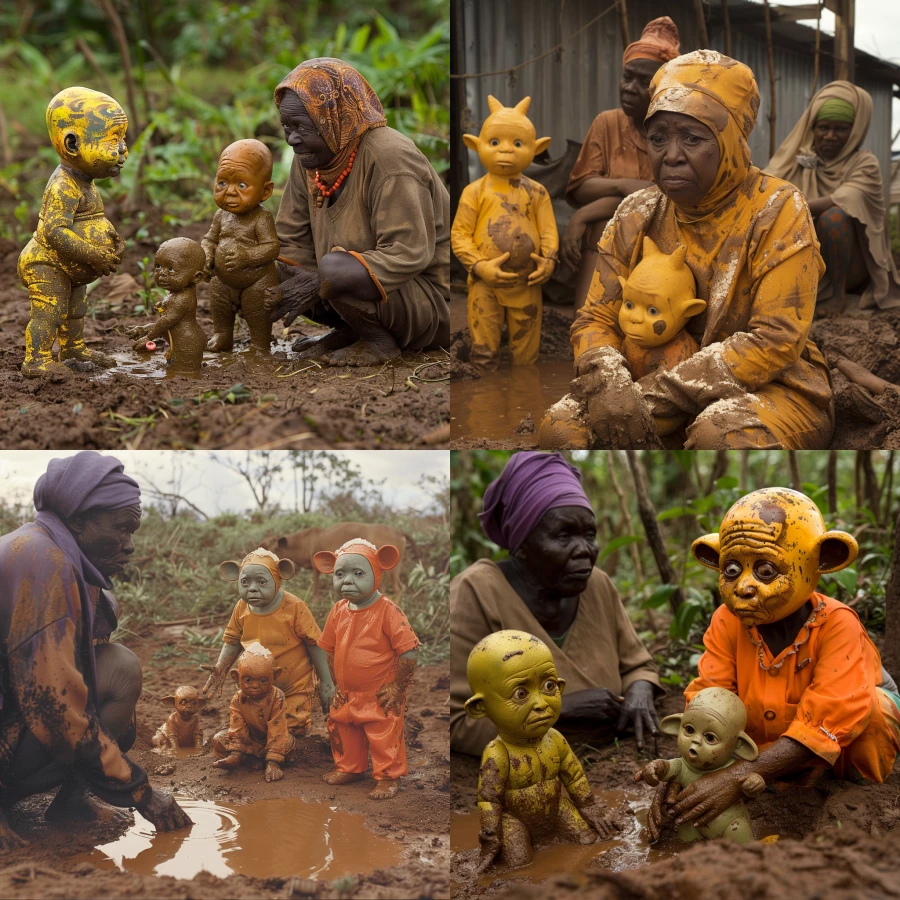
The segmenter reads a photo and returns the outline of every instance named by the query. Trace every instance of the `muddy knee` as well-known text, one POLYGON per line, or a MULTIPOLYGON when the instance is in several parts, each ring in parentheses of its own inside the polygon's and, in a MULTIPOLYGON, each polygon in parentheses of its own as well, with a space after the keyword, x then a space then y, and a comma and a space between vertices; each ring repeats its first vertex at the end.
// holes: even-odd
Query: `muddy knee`
POLYGON ((136 704, 142 689, 142 668, 136 655, 124 645, 116 643, 102 643, 95 647, 97 682, 101 724, 115 737, 119 737, 127 730, 132 721, 136 704))
POLYGON ((760 420, 756 410, 757 399, 750 394, 741 398, 717 401, 701 412, 688 427, 685 449, 699 450, 759 448, 781 449, 782 445, 777 438, 760 420))
POLYGON ((566 395, 548 409, 540 425, 538 433, 538 447, 543 450, 580 449, 589 449, 591 441, 591 430, 587 423, 583 406, 572 395, 566 395))

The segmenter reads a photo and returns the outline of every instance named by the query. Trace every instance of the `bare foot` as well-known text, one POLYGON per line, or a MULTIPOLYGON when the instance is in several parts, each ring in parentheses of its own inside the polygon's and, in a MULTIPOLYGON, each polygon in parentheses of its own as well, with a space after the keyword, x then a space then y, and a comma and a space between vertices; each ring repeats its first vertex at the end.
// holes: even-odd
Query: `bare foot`
POLYGON ((129 811, 110 806, 91 795, 83 784, 68 782, 61 787, 44 814, 45 820, 53 824, 62 826, 74 821, 127 826, 131 824, 133 819, 129 811))
POLYGON ((229 770, 237 769, 241 763, 241 753, 231 753, 227 757, 218 760, 213 763, 213 767, 229 770))
POLYGON ((382 800, 389 799, 395 796, 399 789, 399 779, 392 780, 378 780, 374 789, 368 793, 368 798, 375 800, 382 800))
POLYGON ((315 358, 331 351, 338 350, 355 342, 354 334, 338 329, 334 329, 324 335, 304 336, 295 341, 292 348, 299 359, 315 358))
POLYGON ((232 350, 233 346, 233 334, 218 332, 207 342, 206 349, 211 352, 224 352, 232 350))
POLYGON ((386 343, 375 343, 368 341, 358 341, 349 347, 333 352, 322 358, 325 363, 332 366, 372 366, 398 357, 402 354, 399 347, 394 341, 392 346, 386 343))
POLYGON ((322 776, 324 781, 328 784, 333 785, 342 785, 364 779, 365 773, 349 773, 333 770, 322 776))

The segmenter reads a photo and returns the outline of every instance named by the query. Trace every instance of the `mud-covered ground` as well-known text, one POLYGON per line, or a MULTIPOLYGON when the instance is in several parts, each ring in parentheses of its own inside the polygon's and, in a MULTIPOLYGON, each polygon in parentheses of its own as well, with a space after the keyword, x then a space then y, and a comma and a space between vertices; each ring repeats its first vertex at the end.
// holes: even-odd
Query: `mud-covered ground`
MULTIPOLYGON (((302 739, 293 764, 285 767, 283 780, 266 784, 261 772, 244 769, 229 773, 213 768, 210 754, 172 760, 151 750, 151 737, 171 711, 158 700, 182 684, 203 685, 206 676, 194 662, 184 662, 190 648, 181 638, 185 625, 145 631, 127 643, 142 659, 145 687, 137 708, 138 736, 129 756, 150 774, 151 784, 182 795, 234 805, 273 798, 298 798, 308 803, 321 803, 364 816, 367 829, 399 843, 404 859, 400 864, 357 876, 349 889, 345 880, 297 886, 286 878, 257 879, 233 874, 225 880, 203 872, 190 880, 100 870, 76 857, 118 836, 123 829, 105 832, 92 827, 53 828, 40 818, 53 794, 34 796, 16 806, 8 816, 11 825, 30 845, 0 860, 0 897, 16 900, 46 900, 50 898, 179 898, 183 900, 221 900, 225 898, 277 898, 296 895, 329 898, 449 898, 449 665, 419 667, 409 692, 406 722, 409 775, 403 779, 400 794, 388 801, 372 801, 366 796, 375 783, 369 780, 332 788, 320 779, 333 766, 322 715, 316 710, 310 734, 302 739), (182 657, 159 656, 160 648, 174 642, 185 649, 182 657), (173 765, 175 771, 164 776, 153 774, 158 767, 173 765)), ((202 722, 206 739, 228 723, 230 680, 221 699, 211 701, 203 711, 202 722)), ((280 834, 274 821, 270 839, 283 841, 286 854, 304 835, 280 834)), ((216 628, 190 628, 195 632, 215 633, 216 628)), ((209 651, 210 662, 219 654, 217 648, 209 651)))
MULTIPOLYGON (((721 900, 727 896, 760 900, 853 900, 900 897, 900 764, 884 784, 857 785, 833 780, 814 788, 793 788, 777 793, 768 791, 748 804, 756 835, 778 833, 778 842, 737 846, 723 842, 703 842, 679 851, 670 858, 619 871, 612 849, 579 872, 567 866, 538 884, 502 876, 485 885, 470 876, 477 850, 454 852, 450 866, 455 900, 471 900, 481 897, 551 900, 583 896, 616 900, 721 900)), ((585 768, 595 791, 633 788, 632 776, 650 757, 638 758, 634 740, 630 736, 595 752, 575 747, 583 759, 595 760, 585 768)), ((475 804, 478 759, 453 753, 451 758, 452 812, 470 812, 475 804)), ((660 715, 679 711, 684 707, 680 694, 674 693, 663 702, 660 715)), ((674 738, 662 736, 658 743, 661 758, 677 757, 674 738)))
MULTIPOLYGON (((85 336, 89 346, 115 355, 121 364, 116 370, 73 373, 59 381, 23 378, 19 371, 24 355, 24 334, 29 314, 28 298, 15 273, 20 247, 8 240, 0 240, 0 424, 7 449, 302 448, 408 448, 445 445, 449 439, 449 381, 424 381, 448 376, 444 351, 407 353, 385 366, 359 368, 329 367, 295 359, 289 348, 301 333, 320 333, 322 329, 296 321, 285 334, 279 321, 272 329, 277 340, 270 360, 256 361, 247 352, 249 334, 240 318, 234 354, 207 354, 200 377, 165 377, 163 351, 139 358, 125 334, 126 327, 151 322, 151 317, 132 313, 141 300, 134 290, 144 287, 138 262, 154 256, 157 241, 130 239, 125 260, 116 276, 102 280, 91 290, 85 336), (440 364, 418 369, 431 361, 440 364)), ((207 284, 198 287, 198 323, 211 336, 207 284)), ((199 240, 207 228, 202 224, 180 228, 179 235, 199 240)))

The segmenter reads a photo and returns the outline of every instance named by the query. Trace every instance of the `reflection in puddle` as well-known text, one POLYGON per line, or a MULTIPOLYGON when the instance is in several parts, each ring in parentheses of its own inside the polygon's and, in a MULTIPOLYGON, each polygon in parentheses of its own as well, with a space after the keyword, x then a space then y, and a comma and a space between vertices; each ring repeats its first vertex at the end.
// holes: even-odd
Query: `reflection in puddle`
POLYGON ((241 806, 227 806, 211 801, 177 797, 178 802, 195 824, 190 828, 160 834, 142 817, 135 813, 135 823, 122 837, 77 858, 101 869, 117 869, 144 875, 165 875, 180 879, 190 879, 203 870, 222 878, 235 874, 259 878, 285 877, 334 878, 351 874, 363 874, 400 863, 402 854, 394 842, 365 829, 363 816, 340 811, 323 804, 305 803, 297 799, 260 800, 241 806))
MULTIPOLYGON (((514 432, 522 419, 530 413, 534 418, 535 435, 546 410, 570 390, 570 384, 573 378, 573 365, 571 360, 551 360, 534 365, 503 368, 475 380, 453 381, 451 391, 451 434, 453 439, 469 438, 474 439, 501 440, 521 437, 514 432)), ((525 434, 525 440, 531 439, 532 435, 525 434)))

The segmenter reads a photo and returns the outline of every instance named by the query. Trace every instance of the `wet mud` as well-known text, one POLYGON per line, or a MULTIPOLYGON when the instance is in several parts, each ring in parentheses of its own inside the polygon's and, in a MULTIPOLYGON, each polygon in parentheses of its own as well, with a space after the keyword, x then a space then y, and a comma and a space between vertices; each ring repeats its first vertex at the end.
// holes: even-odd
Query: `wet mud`
MULTIPOLYGON (((247 326, 240 318, 234 353, 204 354, 201 374, 176 374, 166 369, 163 344, 152 354, 136 354, 125 329, 155 321, 156 313, 134 315, 142 276, 137 262, 156 253, 157 241, 131 241, 119 273, 136 279, 129 294, 120 297, 112 280, 104 279, 90 292, 84 333, 88 346, 113 355, 121 365, 107 372, 96 368, 63 376, 61 381, 22 378, 19 371, 24 355, 24 335, 29 316, 29 300, 16 275, 16 261, 21 248, 10 240, 0 240, 0 426, 5 433, 4 446, 11 449, 306 448, 402 448, 446 445, 446 439, 435 440, 449 421, 449 382, 431 380, 449 376, 446 352, 408 352, 386 365, 356 368, 330 367, 295 358, 289 347, 302 333, 321 334, 324 330, 298 320, 285 333, 280 322, 272 328, 276 339, 269 359, 250 352, 247 326)), ((209 308, 209 285, 198 285, 198 322, 208 337, 213 331, 209 308)), ((202 223, 180 229, 182 236, 199 239, 208 227, 202 223)))

